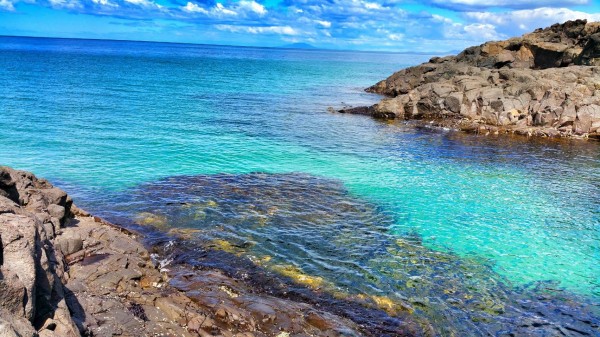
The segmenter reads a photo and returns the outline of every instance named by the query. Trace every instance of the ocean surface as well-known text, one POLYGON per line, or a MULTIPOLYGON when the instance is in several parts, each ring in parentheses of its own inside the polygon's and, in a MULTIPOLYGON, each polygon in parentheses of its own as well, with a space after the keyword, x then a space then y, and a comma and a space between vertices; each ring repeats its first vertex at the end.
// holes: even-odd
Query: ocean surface
POLYGON ((416 129, 403 124, 329 112, 327 108, 376 103, 380 98, 362 90, 402 68, 426 61, 429 55, 282 49, 84 40, 0 37, 0 165, 29 170, 69 191, 79 205, 111 219, 149 225, 166 230, 187 230, 186 240, 226 250, 233 250, 274 272, 297 279, 335 293, 366 294, 410 303, 436 324, 457 326, 456 331, 478 331, 480 321, 472 318, 477 307, 491 315, 507 316, 516 302, 546 295, 598 308, 600 294, 600 142, 531 140, 523 138, 471 136, 446 130, 416 129), (462 291, 461 306, 447 319, 430 307, 462 291), (467 304, 479 296, 487 309, 467 304))

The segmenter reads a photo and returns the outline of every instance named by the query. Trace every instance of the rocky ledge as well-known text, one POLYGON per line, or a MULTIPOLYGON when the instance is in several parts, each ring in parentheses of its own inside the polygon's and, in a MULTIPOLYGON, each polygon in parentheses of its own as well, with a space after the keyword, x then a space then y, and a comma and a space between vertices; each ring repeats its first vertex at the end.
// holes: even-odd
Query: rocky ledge
POLYGON ((468 48, 456 56, 434 57, 429 62, 402 70, 365 90, 387 96, 379 103, 370 107, 345 108, 339 112, 363 114, 386 119, 413 120, 417 123, 447 127, 471 132, 487 134, 513 133, 531 136, 583 138, 600 138, 600 23, 576 20, 537 30, 521 37, 497 42, 488 42, 482 45, 468 48))
POLYGON ((137 241, 137 234, 109 223, 76 207, 66 193, 42 179, 38 179, 30 173, 0 166, 0 337, 49 336, 67 337, 80 336, 291 336, 350 336, 361 335, 360 327, 348 319, 320 310, 314 305, 277 298, 264 294, 255 294, 251 288, 217 270, 171 271, 171 275, 177 274, 175 280, 169 280, 163 264, 137 241), (194 287, 182 290, 174 288, 171 283, 181 277, 194 279, 194 287))

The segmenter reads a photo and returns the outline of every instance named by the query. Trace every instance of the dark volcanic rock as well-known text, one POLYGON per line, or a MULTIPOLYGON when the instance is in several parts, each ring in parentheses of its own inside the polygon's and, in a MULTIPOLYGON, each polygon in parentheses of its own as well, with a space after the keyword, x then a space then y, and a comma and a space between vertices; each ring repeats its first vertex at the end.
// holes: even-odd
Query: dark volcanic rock
POLYGON ((515 133, 533 136, 556 137, 598 138, 600 134, 600 66, 600 23, 588 23, 584 19, 551 26, 520 37, 502 41, 488 42, 482 45, 468 48, 456 56, 432 58, 428 63, 402 70, 366 90, 389 96, 370 108, 355 109, 344 112, 368 111, 370 115, 380 118, 429 121, 435 124, 478 133, 515 133))

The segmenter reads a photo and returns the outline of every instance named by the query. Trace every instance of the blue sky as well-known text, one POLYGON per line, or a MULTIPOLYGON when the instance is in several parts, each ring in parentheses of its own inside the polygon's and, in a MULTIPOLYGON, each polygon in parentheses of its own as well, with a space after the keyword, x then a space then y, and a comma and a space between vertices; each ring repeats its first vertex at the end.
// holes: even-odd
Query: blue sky
POLYGON ((590 0, 385 0, 0 0, 0 35, 11 35, 115 39, 261 46, 280 46, 293 43, 307 43, 318 47, 336 49, 429 52, 441 53, 460 50, 490 40, 504 39, 555 23, 578 18, 600 21, 600 3, 590 0))

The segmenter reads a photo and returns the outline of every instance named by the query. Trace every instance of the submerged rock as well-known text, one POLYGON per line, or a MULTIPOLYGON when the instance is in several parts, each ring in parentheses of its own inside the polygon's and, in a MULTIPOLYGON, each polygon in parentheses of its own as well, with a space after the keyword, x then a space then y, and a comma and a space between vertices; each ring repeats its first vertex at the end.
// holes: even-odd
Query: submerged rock
POLYGON ((600 66, 600 23, 576 20, 534 31, 519 38, 490 42, 466 49, 457 56, 434 57, 429 62, 402 70, 365 90, 389 96, 372 107, 347 109, 340 112, 368 114, 377 118, 411 120, 483 134, 513 133, 531 136, 550 137, 600 138, 600 66))
MULTIPOLYGON (((219 296, 202 296, 207 293, 221 294, 227 303, 245 302, 244 289, 250 288, 257 294, 265 294, 298 302, 311 303, 326 312, 348 319, 361 327, 360 334, 374 336, 389 336, 425 334, 448 336, 508 335, 523 336, 554 336, 570 329, 577 329, 583 335, 595 335, 600 317, 597 308, 578 297, 565 291, 547 291, 515 288, 493 270, 488 261, 471 259, 429 249, 422 244, 420 237, 407 233, 402 236, 389 233, 395 220, 376 206, 353 195, 339 181, 300 173, 279 174, 249 173, 170 177, 132 188, 119 204, 112 199, 113 207, 124 215, 150 212, 167 220, 160 228, 171 228, 169 235, 154 237, 152 244, 158 252, 172 260, 170 267, 175 286, 207 307, 217 307, 219 296), (238 282, 206 286, 203 275, 232 278, 238 282), (546 322, 540 326, 532 325, 532 320, 546 322)), ((256 324, 246 310, 237 309, 235 317, 244 317, 243 324, 256 324)), ((228 310, 222 309, 218 315, 229 317, 228 310)), ((276 310, 276 317, 286 317, 290 312, 280 313, 276 310)), ((144 229, 149 225, 138 219, 144 229)), ((296 326, 288 332, 298 332, 296 326)))
MULTIPOLYGON (((243 282, 215 271, 197 271, 174 266, 171 272, 168 259, 156 263, 144 246, 137 240, 138 234, 91 215, 75 206, 65 192, 26 172, 0 166, 0 336, 14 337, 37 336, 73 337, 78 336, 260 336, 290 335, 305 336, 358 336, 364 334, 362 328, 350 320, 322 310, 314 305, 256 293, 254 289, 243 282), (175 286, 179 279, 187 280, 186 286, 178 288, 171 286, 171 275, 175 286)), ((141 222, 159 226, 165 225, 166 218, 155 217, 149 212, 138 218, 141 222)), ((412 329, 410 335, 420 335, 421 331, 412 329)), ((216 203, 210 201, 204 206, 215 207, 216 203)))

